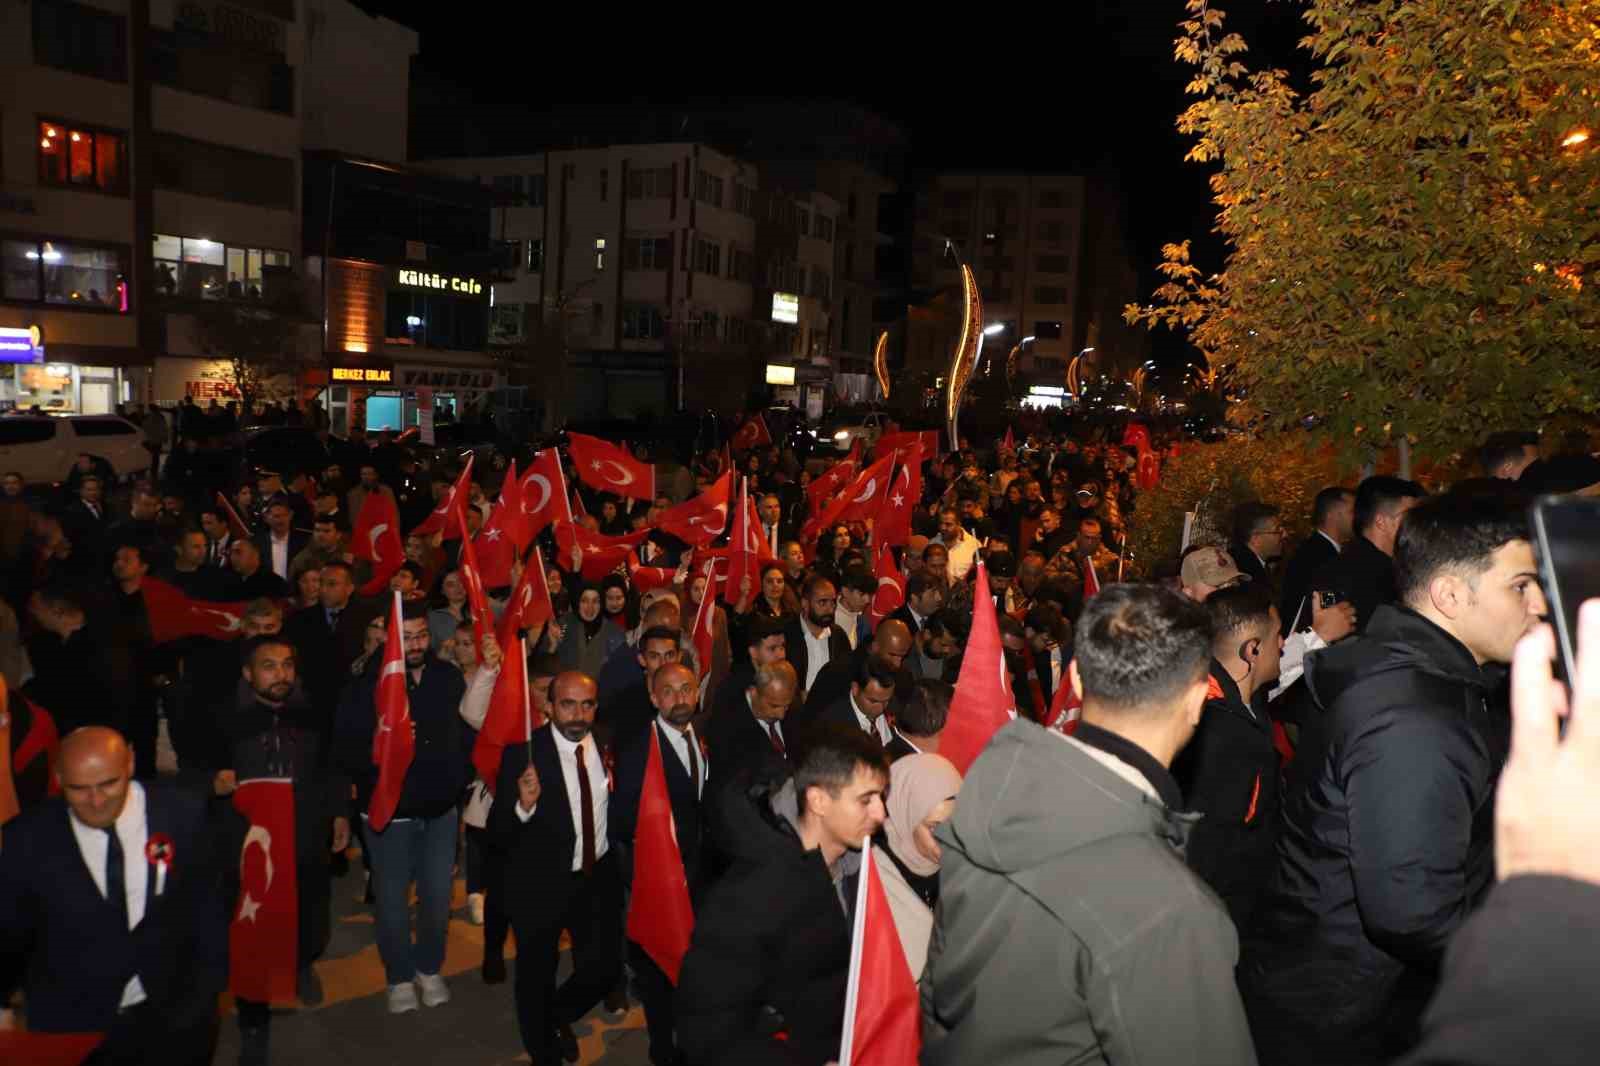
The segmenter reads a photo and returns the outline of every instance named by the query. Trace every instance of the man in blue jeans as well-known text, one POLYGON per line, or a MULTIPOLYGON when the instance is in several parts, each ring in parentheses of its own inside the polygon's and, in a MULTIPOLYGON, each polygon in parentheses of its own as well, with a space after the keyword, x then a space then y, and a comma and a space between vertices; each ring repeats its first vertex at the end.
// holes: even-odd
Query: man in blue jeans
POLYGON ((364 846, 369 853, 376 898, 378 947, 386 972, 390 1013, 416 1011, 419 999, 429 1007, 446 1003, 451 996, 440 971, 445 955, 457 827, 457 804, 471 776, 472 734, 459 712, 466 686, 460 670, 432 655, 424 605, 418 601, 404 604, 402 620, 409 707, 415 731, 415 755, 404 781, 393 819, 381 832, 372 830, 365 815, 378 774, 371 754, 377 716, 374 695, 382 654, 372 655, 365 673, 347 688, 337 711, 335 750, 340 767, 355 782, 364 846), (418 899, 417 932, 413 945, 409 901, 411 881, 415 880, 418 899))

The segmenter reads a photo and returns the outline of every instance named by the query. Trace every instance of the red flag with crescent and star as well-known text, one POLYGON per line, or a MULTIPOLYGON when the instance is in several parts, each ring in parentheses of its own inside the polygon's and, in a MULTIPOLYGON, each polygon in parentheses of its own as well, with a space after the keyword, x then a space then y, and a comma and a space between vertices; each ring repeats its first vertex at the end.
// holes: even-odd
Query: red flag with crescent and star
POLYGON ((150 626, 152 643, 159 644, 194 636, 203 636, 221 640, 235 639, 242 634, 242 621, 247 602, 222 602, 192 599, 177 588, 157 578, 144 577, 140 586, 150 626))
POLYGON ((386 588, 390 580, 404 562, 404 549, 400 534, 400 518, 395 498, 387 492, 368 492, 351 534, 351 552, 356 558, 365 559, 371 564, 372 578, 358 590, 361 596, 374 596, 386 588))
POLYGON ((492 589, 503 588, 512 584, 512 567, 520 553, 516 545, 517 529, 523 518, 519 485, 515 479, 515 464, 513 459, 502 486, 501 493, 488 518, 472 541, 475 555, 480 567, 479 571, 484 587, 492 589))
POLYGON ((733 480, 732 472, 724 474, 702 493, 661 513, 657 523, 658 528, 692 546, 701 547, 709 544, 728 530, 728 517, 733 480))
POLYGON ((634 888, 626 921, 627 937, 639 945, 675 986, 689 946, 694 920, 685 870, 677 840, 671 802, 666 783, 658 730, 651 723, 650 744, 636 820, 633 872, 634 888))
POLYGON ((758 413, 748 419, 732 437, 730 443, 733 449, 742 452, 761 446, 773 444, 773 440, 761 414, 758 413))
POLYGON ((984 564, 979 561, 973 596, 974 610, 973 621, 940 742, 939 754, 948 758, 964 775, 995 733, 1015 717, 1013 696, 1009 686, 994 604, 984 564))
POLYGON ((702 682, 709 676, 714 650, 714 636, 716 589, 716 558, 695 559, 694 567, 706 580, 706 587, 694 619, 691 641, 695 650, 697 664, 702 682))
POLYGON ((421 524, 411 531, 414 535, 427 537, 442 532, 444 540, 454 539, 461 534, 461 527, 451 525, 449 518, 452 510, 458 510, 465 506, 471 497, 471 474, 474 456, 469 454, 467 462, 457 480, 438 505, 421 524))
POLYGON ((896 565, 891 545, 885 543, 880 545, 877 552, 876 575, 878 586, 868 610, 869 621, 874 629, 883 619, 896 610, 904 603, 906 588, 906 578, 896 565))
POLYGON ((809 505, 808 510, 811 515, 819 514, 856 475, 860 468, 861 439, 857 438, 848 456, 835 463, 811 482, 806 489, 809 505))
MULTIPOLYGON (((486 584, 473 541, 468 535, 464 509, 457 508, 455 512, 462 542, 458 565, 459 576, 466 589, 473 622, 474 639, 481 651, 484 636, 492 630, 493 617, 485 590, 486 584)), ((508 575, 505 583, 509 583, 508 575)))
POLYGON ((515 642, 519 629, 536 630, 554 615, 541 547, 535 546, 533 554, 525 562, 522 572, 503 613, 497 631, 497 639, 503 651, 515 642))
POLYGON ((920 443, 913 447, 895 471, 873 527, 874 541, 880 545, 904 545, 909 541, 913 513, 922 496, 921 449, 920 443))
POLYGON ((843 1032, 838 1062, 844 1066, 912 1066, 919 1061, 921 1018, 916 975, 911 972, 877 866, 875 851, 870 840, 864 841, 853 918, 851 961, 848 970, 843 1032))
POLYGON ((583 434, 568 433, 568 446, 578 477, 593 488, 618 495, 649 501, 655 498, 655 471, 653 466, 636 460, 621 447, 601 439, 583 434))
POLYGON ((841 495, 838 502, 828 510, 820 528, 825 529, 839 522, 847 522, 875 517, 888 496, 895 456, 891 454, 867 466, 841 495))
POLYGON ((369 826, 375 831, 382 831, 389 823, 397 806, 406 776, 415 756, 415 736, 409 708, 400 593, 395 591, 393 598, 382 662, 374 695, 374 703, 377 719, 373 741, 373 762, 378 768, 378 779, 370 800, 368 810, 369 826))
POLYGON ((649 535, 648 529, 614 537, 597 534, 575 523, 557 522, 555 529, 555 537, 559 551, 558 564, 564 569, 570 569, 572 551, 575 543, 583 550, 581 573, 586 580, 597 581, 626 563, 629 556, 649 535))
MULTIPOLYGON (((296 878, 295 812, 291 779, 253 779, 239 782, 231 801, 248 826, 239 858, 240 893, 230 928, 230 990, 236 998, 265 1003, 293 1003, 297 994, 298 900, 296 878)), ((174 865, 183 857, 173 856, 174 865)))
POLYGON ((572 522, 571 505, 558 450, 551 447, 535 453, 521 482, 519 493, 520 506, 523 518, 514 531, 519 552, 526 550, 528 544, 551 523, 558 521, 572 522))

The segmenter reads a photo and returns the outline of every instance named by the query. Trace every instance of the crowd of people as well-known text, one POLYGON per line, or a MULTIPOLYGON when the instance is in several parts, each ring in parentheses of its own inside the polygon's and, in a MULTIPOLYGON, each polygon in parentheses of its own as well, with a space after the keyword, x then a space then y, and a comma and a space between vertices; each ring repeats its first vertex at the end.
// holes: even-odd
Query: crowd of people
MULTIPOLYGON (((0 477, 0 661, 15 813, 0 840, 0 1028, 104 1034, 95 1062, 210 1063, 230 971, 229 926, 251 916, 243 862, 260 831, 233 802, 244 782, 293 783, 296 1002, 319 1005, 334 878, 362 865, 391 1014, 444 1007, 453 994, 442 974, 455 871, 465 875, 468 920, 484 927, 483 984, 511 983, 521 1041, 534 1064, 578 1061, 577 1022, 641 1003, 656 1066, 824 1065, 839 1057, 864 840, 921 999, 923 1063, 1363 1064, 1582 1061, 1584 977, 1592 978, 1600 688, 1600 619, 1586 618, 1586 671, 1570 701, 1550 675, 1546 608, 1523 515, 1529 490, 1574 490, 1600 482, 1596 461, 1575 450, 1540 461, 1537 436, 1497 433, 1482 450, 1483 477, 1434 486, 1381 474, 1317 493, 1306 540, 1292 547, 1273 500, 1241 503, 1225 540, 1186 544, 1178 558, 1129 564, 1150 438, 1067 432, 926 457, 908 531, 891 539, 871 516, 831 522, 835 470, 773 446, 659 459, 653 499, 611 496, 564 455, 572 527, 552 523, 481 596, 468 546, 494 539, 509 471, 537 460, 527 447, 477 452, 469 465, 393 438, 344 444, 325 468, 194 474, 207 431, 188 421, 176 452, 123 492, 87 456, 45 492, 0 477), (641 802, 657 749, 695 922, 681 968, 664 966, 629 925, 641 802), (973 763, 942 746, 974 627, 994 616, 1009 723, 973 763), (676 508, 714 492, 731 469, 749 498, 753 564, 737 582, 667 527, 676 508), (376 755, 387 653, 401 654, 415 752, 398 783, 382 781, 376 755), (486 769, 474 756, 501 677, 527 675, 528 733, 486 769), (374 499, 390 502, 405 531, 403 564, 385 567, 352 532, 374 499), (227 619, 217 632, 172 634, 162 619, 172 600, 227 619), (516 600, 538 559, 550 610, 527 626, 516 600), (616 569, 595 571, 583 545, 628 542, 616 569), (571 939, 571 973, 557 983, 562 934, 571 939), (1553 709, 1571 710, 1572 727, 1558 740, 1553 709)), ((271 1062, 271 1003, 234 995, 242 1066, 271 1062)), ((723 533, 746 522, 723 489, 723 533)))

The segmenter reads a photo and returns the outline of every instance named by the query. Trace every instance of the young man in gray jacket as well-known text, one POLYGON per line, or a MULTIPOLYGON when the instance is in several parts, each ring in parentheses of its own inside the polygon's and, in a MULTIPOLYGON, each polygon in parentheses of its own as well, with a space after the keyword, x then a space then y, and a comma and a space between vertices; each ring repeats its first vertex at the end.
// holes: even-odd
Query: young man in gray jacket
POLYGON ((1002 1062, 1010 1066, 1057 1066, 1062 1062, 1187 1066, 1251 1066, 1257 1061, 1234 979, 1239 939, 1221 902, 1186 866, 1183 848, 1194 818, 1181 812, 1182 799, 1168 769, 1199 723, 1207 692, 1211 634, 1204 609, 1156 586, 1115 585, 1090 600, 1077 627, 1071 682, 1083 695, 1083 717, 1070 737, 1018 719, 1002 729, 967 774, 955 816, 934 832, 943 850, 940 906, 922 984, 925 1066, 1002 1062))

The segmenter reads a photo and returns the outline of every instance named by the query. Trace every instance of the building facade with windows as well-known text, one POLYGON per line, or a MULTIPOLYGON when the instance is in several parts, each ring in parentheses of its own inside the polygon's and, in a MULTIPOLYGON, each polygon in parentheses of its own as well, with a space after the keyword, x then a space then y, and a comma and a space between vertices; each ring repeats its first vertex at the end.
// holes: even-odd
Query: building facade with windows
POLYGON ((395 159, 405 156, 404 68, 417 47, 416 34, 336 0, 24 0, 0 12, 0 52, 12 91, 0 104, 0 327, 38 329, 44 351, 0 371, 0 406, 98 414, 119 404, 236 398, 230 359, 242 330, 229 322, 269 319, 280 323, 283 374, 274 381, 274 399, 310 396, 296 364, 317 362, 318 330, 302 263, 302 148, 336 136, 359 136, 395 159), (402 97, 385 108, 377 100, 397 90, 402 97))

